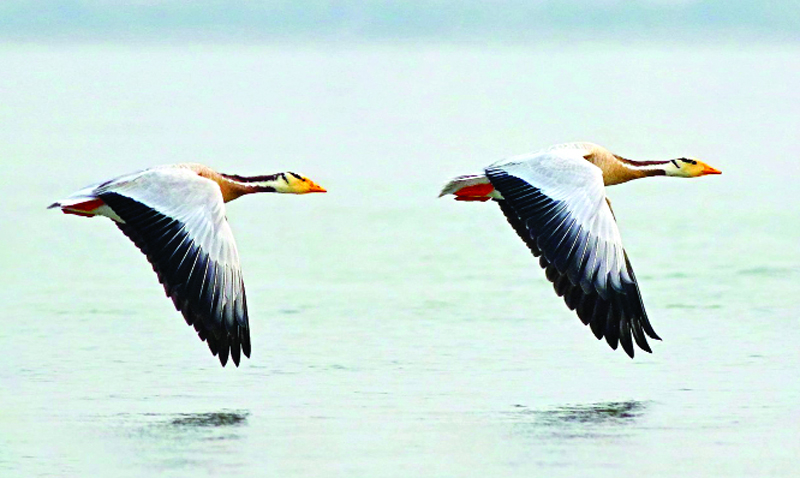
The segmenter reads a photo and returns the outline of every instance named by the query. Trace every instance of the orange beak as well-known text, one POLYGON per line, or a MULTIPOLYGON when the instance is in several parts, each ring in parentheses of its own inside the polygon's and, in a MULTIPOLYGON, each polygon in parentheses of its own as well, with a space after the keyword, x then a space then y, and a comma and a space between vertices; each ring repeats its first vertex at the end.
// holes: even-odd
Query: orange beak
POLYGON ((721 174, 723 173, 719 170, 714 168, 708 165, 705 165, 703 171, 702 169, 702 173, 703 175, 716 174, 721 174))
POLYGON ((308 191, 310 193, 318 192, 319 193, 326 193, 327 191, 326 189, 316 184, 317 183, 312 183, 308 191))

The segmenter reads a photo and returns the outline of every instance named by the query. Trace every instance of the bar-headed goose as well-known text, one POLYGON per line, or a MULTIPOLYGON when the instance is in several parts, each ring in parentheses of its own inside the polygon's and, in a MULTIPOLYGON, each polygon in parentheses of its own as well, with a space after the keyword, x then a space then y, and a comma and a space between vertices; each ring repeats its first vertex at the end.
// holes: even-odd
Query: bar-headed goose
POLYGON ((200 164, 176 164, 156 167, 116 178, 81 190, 65 199, 52 204, 48 208, 60 208, 64 213, 82 216, 105 216, 113 220, 147 257, 165 290, 189 325, 193 325, 201 340, 206 341, 211 351, 225 367, 229 354, 238 367, 242 351, 249 358, 251 350, 247 305, 238 252, 232 232, 227 222, 224 203, 249 193, 266 192, 300 194, 326 191, 309 179, 291 172, 251 177, 222 174, 200 164))
POLYGON ((445 185, 439 197, 452 193, 458 201, 496 201, 513 228, 539 260, 556 292, 590 329, 599 340, 604 337, 613 350, 619 343, 630 357, 634 356, 633 341, 646 352, 651 352, 645 336, 660 340, 647 318, 637 282, 623 245, 604 187, 650 176, 661 176, 689 178, 722 173, 716 169, 696 159, 678 158, 665 161, 634 161, 620 157, 601 147, 590 143, 572 143, 553 146, 541 151, 502 160, 485 168, 483 174, 459 176, 445 185))

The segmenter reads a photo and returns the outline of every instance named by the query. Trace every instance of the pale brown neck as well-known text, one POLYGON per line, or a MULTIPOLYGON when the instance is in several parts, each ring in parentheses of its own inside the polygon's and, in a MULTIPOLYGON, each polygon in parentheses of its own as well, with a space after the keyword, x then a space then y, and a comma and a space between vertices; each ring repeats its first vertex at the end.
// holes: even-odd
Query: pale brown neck
POLYGON ((271 175, 249 177, 219 173, 203 165, 197 164, 188 164, 183 167, 188 167, 194 171, 199 175, 215 182, 219 185, 223 198, 224 202, 228 202, 247 194, 262 192, 278 192, 279 186, 283 173, 271 175))
POLYGON ((271 175, 250 176, 252 177, 225 174, 219 173, 221 181, 217 181, 223 194, 223 199, 227 202, 247 194, 263 192, 281 192, 280 187, 286 182, 284 173, 279 173, 271 175))
POLYGON ((667 174, 666 168, 670 161, 636 161, 614 155, 616 161, 607 169, 603 169, 604 184, 608 186, 622 183, 636 179, 653 176, 662 176, 667 174))

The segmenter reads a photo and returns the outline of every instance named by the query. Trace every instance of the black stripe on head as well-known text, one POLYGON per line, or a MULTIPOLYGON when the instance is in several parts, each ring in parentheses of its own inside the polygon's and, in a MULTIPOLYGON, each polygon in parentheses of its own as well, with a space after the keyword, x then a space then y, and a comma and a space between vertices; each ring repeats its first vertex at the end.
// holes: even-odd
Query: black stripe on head
POLYGON ((285 180, 285 176, 283 173, 279 173, 270 175, 250 176, 244 176, 228 174, 220 173, 222 177, 236 181, 244 183, 259 182, 274 181, 281 177, 285 180))
POLYGON ((615 158, 624 163, 636 166, 640 166, 657 165, 666 164, 670 162, 670 160, 662 161, 638 161, 632 160, 615 155, 615 158))

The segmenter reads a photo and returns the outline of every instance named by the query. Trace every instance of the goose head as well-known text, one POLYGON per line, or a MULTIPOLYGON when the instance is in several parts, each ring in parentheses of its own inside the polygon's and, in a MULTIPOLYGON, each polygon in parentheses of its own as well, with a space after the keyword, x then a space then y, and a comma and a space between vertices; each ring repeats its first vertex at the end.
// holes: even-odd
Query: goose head
POLYGON ((276 192, 294 194, 323 193, 328 192, 323 188, 309 178, 293 172, 287 172, 279 175, 279 177, 275 184, 276 192))
POLYGON ((670 161, 671 167, 666 169, 667 175, 672 176, 683 177, 690 178, 716 174, 721 174, 721 171, 697 159, 691 158, 678 158, 670 161))

